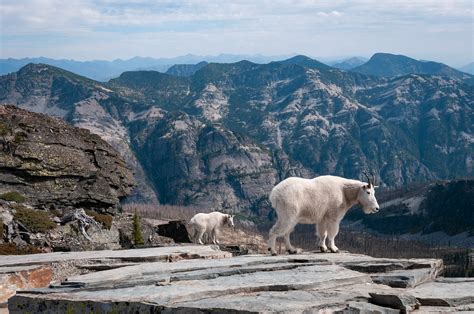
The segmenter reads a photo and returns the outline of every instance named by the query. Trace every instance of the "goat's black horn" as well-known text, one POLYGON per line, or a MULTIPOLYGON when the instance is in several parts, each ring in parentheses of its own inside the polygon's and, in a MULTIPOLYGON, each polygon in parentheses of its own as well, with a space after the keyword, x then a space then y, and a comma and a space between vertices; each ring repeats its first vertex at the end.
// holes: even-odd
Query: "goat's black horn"
POLYGON ((368 174, 367 171, 365 171, 362 173, 366 176, 369 187, 372 185, 370 184, 372 184, 368 174))

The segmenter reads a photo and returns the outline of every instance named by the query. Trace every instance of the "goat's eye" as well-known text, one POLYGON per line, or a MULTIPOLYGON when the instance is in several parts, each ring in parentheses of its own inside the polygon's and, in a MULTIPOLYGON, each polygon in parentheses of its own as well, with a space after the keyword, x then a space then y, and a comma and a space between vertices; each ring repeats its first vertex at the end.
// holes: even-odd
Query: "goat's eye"
POLYGON ((370 192, 367 192, 367 194, 370 194, 370 192))

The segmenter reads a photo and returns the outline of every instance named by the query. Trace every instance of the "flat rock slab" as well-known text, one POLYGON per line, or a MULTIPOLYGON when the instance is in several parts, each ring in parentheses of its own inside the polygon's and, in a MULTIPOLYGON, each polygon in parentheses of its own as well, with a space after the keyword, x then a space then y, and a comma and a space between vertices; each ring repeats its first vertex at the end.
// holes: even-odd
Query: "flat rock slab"
POLYGON ((437 271, 432 268, 421 268, 419 269, 414 269, 390 271, 390 272, 371 275, 371 277, 374 283, 383 284, 396 288, 410 288, 415 287, 426 282, 431 281, 435 279, 437 275, 437 271))
MULTIPOLYGON (((414 289, 391 288, 388 284, 374 284, 372 276, 400 276, 401 272, 410 273, 421 271, 436 276, 442 262, 430 259, 379 259, 363 255, 346 253, 333 254, 313 253, 274 256, 264 255, 247 255, 230 257, 230 253, 220 251, 217 246, 195 246, 194 245, 137 250, 85 252, 76 255, 52 253, 47 256, 30 256, 28 260, 22 260, 24 267, 39 264, 79 259, 87 265, 91 262, 113 260, 121 268, 107 267, 88 267, 100 271, 68 277, 66 281, 54 283, 47 288, 22 290, 9 300, 10 313, 47 311, 51 313, 78 312, 140 312, 145 311, 194 313, 211 312, 281 312, 302 313, 322 311, 338 311, 342 313, 363 313, 369 311, 376 313, 393 313, 395 309, 368 303, 370 293, 402 294, 414 289)), ((0 261, 0 267, 14 267, 14 256, 7 261, 0 261)))
POLYGON ((221 251, 218 246, 194 246, 180 246, 127 250, 119 250, 115 251, 111 250, 75 252, 63 252, 39 254, 27 255, 12 255, 0 257, 0 304, 7 301, 9 297, 15 294, 18 289, 37 288, 43 288, 48 286, 54 276, 51 265, 54 263, 60 263, 72 261, 84 261, 91 264, 83 267, 89 270, 97 270, 114 268, 128 266, 132 264, 160 261, 174 261, 184 259, 192 259, 196 258, 201 259, 226 258, 231 257, 232 253, 221 251))
POLYGON ((15 255, 3 256, 0 260, 0 267, 23 266, 45 264, 56 262, 76 260, 107 260, 105 259, 118 260, 124 262, 142 262, 165 261, 194 258, 226 258, 232 255, 228 252, 224 252, 220 250, 218 246, 212 245, 204 246, 188 245, 186 246, 175 246, 151 248, 142 249, 120 250, 87 251, 79 252, 61 252, 40 254, 24 255, 15 255))
POLYGON ((474 282, 473 278, 442 278, 441 280, 437 280, 433 282, 429 282, 409 290, 409 293, 416 297, 422 305, 431 306, 446 306, 455 307, 474 304, 474 282))

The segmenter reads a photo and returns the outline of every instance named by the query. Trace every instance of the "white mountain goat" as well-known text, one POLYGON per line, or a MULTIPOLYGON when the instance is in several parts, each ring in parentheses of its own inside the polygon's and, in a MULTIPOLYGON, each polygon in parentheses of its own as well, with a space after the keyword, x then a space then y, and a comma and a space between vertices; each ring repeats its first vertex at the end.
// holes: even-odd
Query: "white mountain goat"
POLYGON ((206 233, 211 236, 212 243, 219 244, 218 238, 220 227, 227 225, 234 228, 234 223, 233 221, 234 215, 225 214, 215 211, 210 213, 199 213, 193 216, 190 221, 190 232, 191 240, 200 244, 203 244, 202 240, 202 236, 206 233))
POLYGON ((290 235, 297 223, 308 224, 315 224, 317 234, 319 238, 319 247, 322 252, 329 252, 325 242, 327 237, 329 241, 329 248, 331 252, 338 252, 334 240, 339 230, 339 225, 345 214, 353 205, 358 204, 362 205, 364 213, 369 214, 379 212, 379 206, 375 197, 375 179, 373 175, 372 183, 365 171, 368 183, 335 176, 321 176, 311 179, 292 177, 285 179, 274 187, 270 194, 270 201, 278 216, 278 220, 270 230, 268 245, 272 255, 276 255, 275 246, 276 239, 280 236, 284 237, 287 250, 290 254, 294 254, 298 251, 290 244, 290 235))

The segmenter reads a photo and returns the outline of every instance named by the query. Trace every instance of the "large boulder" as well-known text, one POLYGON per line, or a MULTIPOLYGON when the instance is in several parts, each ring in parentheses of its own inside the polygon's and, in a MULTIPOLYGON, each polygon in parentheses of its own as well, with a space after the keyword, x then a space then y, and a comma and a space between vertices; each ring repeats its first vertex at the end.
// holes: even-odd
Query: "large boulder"
POLYGON ((130 192, 134 185, 133 174, 127 167, 124 161, 112 147, 98 136, 84 129, 76 128, 59 119, 49 117, 43 114, 34 113, 11 106, 0 106, 0 195, 13 192, 24 197, 30 205, 43 207, 60 206, 87 207, 102 211, 109 211, 118 205, 120 200, 130 192))

